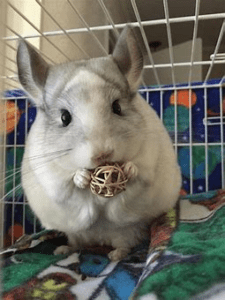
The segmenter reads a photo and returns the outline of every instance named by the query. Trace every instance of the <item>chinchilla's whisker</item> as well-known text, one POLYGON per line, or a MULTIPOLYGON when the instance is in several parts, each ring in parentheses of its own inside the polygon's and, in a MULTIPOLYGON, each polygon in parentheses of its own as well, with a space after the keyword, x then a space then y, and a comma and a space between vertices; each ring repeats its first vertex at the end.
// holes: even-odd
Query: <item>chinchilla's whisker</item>
POLYGON ((13 173, 9 175, 1 180, 0 179, 0 183, 5 182, 7 183, 13 181, 14 177, 18 174, 20 173, 21 169, 22 168, 17 168, 19 169, 15 172, 14 170, 13 173))
MULTIPOLYGON (((12 172, 12 169, 8 170, 6 170, 3 172, 4 171, 0 172, 0 174, 5 174, 5 175, 12 172)), ((13 172, 14 172, 20 169, 22 167, 15 167, 17 168, 13 168, 13 172)))
MULTIPOLYGON (((19 173, 21 169, 21 165, 20 167, 13 168, 9 170, 5 170, 4 172, 0 172, 0 173, 5 175, 9 174, 11 174, 4 178, 5 179, 0 180, 0 182, 4 182, 3 181, 8 179, 9 177, 13 176, 18 173, 19 173), (13 174, 10 173, 14 172, 13 173, 13 174)), ((53 154, 60 153, 62 152, 63 156, 65 152, 66 151, 70 151, 70 149, 66 149, 68 150, 57 151, 49 153, 47 153, 39 155, 29 157, 29 161, 31 159, 37 159, 48 156, 52 157, 53 154)), ((60 157, 60 155, 58 156, 54 156, 54 158, 60 157)), ((23 159, 26 160, 26 158, 23 159)))
POLYGON ((60 154, 64 155, 65 154, 72 150, 71 148, 67 149, 66 149, 55 151, 50 152, 42 154, 37 155, 29 156, 29 158, 25 158, 24 156, 24 160, 28 160, 26 159, 31 160, 32 158, 32 160, 36 159, 49 157, 51 158, 52 156, 57 154, 58 156, 53 156, 57 158, 58 157, 60 157, 60 154))
MULTIPOLYGON (((13 182, 16 175, 17 176, 21 171, 21 167, 15 169, 6 171, 5 174, 8 173, 13 173, 9 175, 0 180, 0 183, 4 182, 7 183, 13 182)), ((43 162, 38 163, 36 166, 36 168, 40 167, 48 163, 49 162, 53 161, 53 160, 66 155, 68 153, 64 151, 59 156, 59 154, 53 156, 53 154, 62 152, 63 151, 55 151, 57 152, 49 153, 48 154, 48 160, 43 162)), ((33 160, 42 158, 46 158, 46 154, 42 155, 38 155, 33 157, 29 157, 29 160, 33 160)), ((69 151, 68 149, 67 151, 69 151)))
MULTIPOLYGON (((66 153, 52 157, 46 161, 38 163, 33 169, 33 170, 37 170, 37 169, 42 167, 42 166, 47 164, 51 162, 56 159, 65 155, 67 155, 67 153, 66 153)), ((11 175, 5 178, 6 182, 6 184, 13 183, 15 175, 20 173, 21 172, 21 168, 18 168, 19 170, 11 175)), ((10 195, 15 191, 21 187, 23 186, 20 184, 15 187, 16 188, 11 189, 8 193, 4 195, 3 199, 10 195)), ((24 172, 24 175, 30 174, 28 173, 31 171, 26 171, 28 172, 24 172)), ((3 179, 2 181, 4 181, 3 179)))
POLYGON ((23 185, 19 184, 16 186, 3 196, 0 200, 0 202, 7 198, 9 196, 13 193, 15 192, 20 188, 22 188, 22 186, 23 185))
MULTIPOLYGON (((144 128, 133 130, 129 130, 125 132, 120 134, 121 137, 128 138, 140 133, 144 134, 145 136, 149 135, 153 135, 157 134, 158 136, 161 132, 163 134, 164 131, 163 130, 159 131, 156 132, 156 131, 149 130, 149 128, 146 128, 142 127, 144 128)), ((192 138, 195 136, 201 138, 201 141, 198 141, 204 143, 207 138, 213 138, 216 136, 212 133, 207 132, 207 137, 206 135, 206 131, 203 129, 198 130, 194 129, 192 129, 191 135, 190 132, 185 134, 188 138, 189 140, 192 136, 192 138), (202 135, 204 136, 201 137, 201 135, 202 135)), ((180 131, 170 130, 172 131, 167 130, 171 139, 172 139, 176 136, 178 137, 176 138, 181 138, 184 136, 184 132, 180 131)), ((222 137, 219 137, 219 142, 221 138, 222 137)))
MULTIPOLYGON (((65 154, 54 156, 53 156, 49 158, 47 159, 49 160, 45 160, 37 161, 38 162, 34 165, 37 167, 39 167, 49 163, 55 160, 56 159, 63 157, 64 156, 68 154, 66 152, 65 154)), ((32 158, 30 159, 29 157, 29 160, 33 160, 38 159, 36 158, 32 158)), ((44 156, 41 158, 45 158, 44 156)), ((40 159, 41 157, 37 158, 40 159)))
MULTIPOLYGON (((68 153, 67 151, 66 153, 59 155, 49 158, 47 159, 49 160, 40 161, 35 164, 35 167, 32 167, 33 170, 36 170, 47 164, 52 162, 53 161, 58 158, 60 158, 69 154, 68 153)), ((38 159, 43 158, 45 158, 45 156, 41 156, 43 157, 39 157, 38 159)), ((30 160, 30 158, 27 159, 30 160)), ((23 173, 26 174, 26 173, 27 172, 23 173)), ((36 159, 38 158, 33 158, 36 159)), ((33 159, 32 157, 31 159, 33 159)))

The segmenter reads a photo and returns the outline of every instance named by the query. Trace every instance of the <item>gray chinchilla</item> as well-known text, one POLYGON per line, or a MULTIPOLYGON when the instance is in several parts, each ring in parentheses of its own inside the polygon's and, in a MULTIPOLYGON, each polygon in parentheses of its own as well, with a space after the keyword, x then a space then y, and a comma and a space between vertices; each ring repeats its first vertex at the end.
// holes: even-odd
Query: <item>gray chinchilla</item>
MULTIPOLYGON (((125 257, 131 249, 147 237, 147 227, 152 219, 167 211, 174 206, 178 198, 181 184, 180 170, 170 137, 156 113, 137 92, 143 69, 143 55, 132 28, 128 25, 121 34, 111 56, 79 61, 73 61, 53 66, 48 65, 32 46, 21 40, 18 48, 17 59, 19 80, 37 107, 37 115, 27 139, 22 167, 22 184, 29 203, 44 227, 65 232, 73 250, 81 249, 87 245, 100 244, 110 245, 115 249, 109 253, 110 260, 119 260, 125 257), (129 180, 125 191, 109 199, 94 195, 89 188, 90 180, 90 171, 107 162, 119 162, 125 164, 124 171, 129 180)), ((54 253, 64 253, 69 250, 69 246, 61 246, 54 253)))

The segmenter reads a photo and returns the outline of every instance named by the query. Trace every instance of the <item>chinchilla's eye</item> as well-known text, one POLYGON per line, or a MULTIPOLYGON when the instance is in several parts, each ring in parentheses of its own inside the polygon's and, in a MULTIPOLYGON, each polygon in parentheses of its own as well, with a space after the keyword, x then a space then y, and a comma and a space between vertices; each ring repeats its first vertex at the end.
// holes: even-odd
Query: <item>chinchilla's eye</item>
POLYGON ((116 100, 112 103, 112 110, 114 114, 121 115, 121 107, 119 103, 119 100, 118 99, 116 100))
POLYGON ((63 127, 65 127, 69 125, 72 119, 72 117, 68 110, 62 109, 61 112, 61 118, 63 125, 63 127))

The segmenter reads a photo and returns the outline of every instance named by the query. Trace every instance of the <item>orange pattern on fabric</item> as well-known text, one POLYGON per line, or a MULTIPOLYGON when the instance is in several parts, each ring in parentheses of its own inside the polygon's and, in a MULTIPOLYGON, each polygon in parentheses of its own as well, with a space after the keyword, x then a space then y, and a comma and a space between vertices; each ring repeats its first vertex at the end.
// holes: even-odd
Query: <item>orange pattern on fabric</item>
POLYGON ((0 132, 0 133, 4 133, 5 129, 7 134, 12 132, 14 130, 18 123, 21 115, 21 113, 18 107, 14 101, 6 101, 5 106, 3 103, 1 106, 1 115, 2 113, 1 123, 2 123, 0 127, 2 132, 0 132))
POLYGON ((188 108, 195 105, 197 101, 197 97, 195 93, 195 92, 187 90, 179 90, 175 93, 174 91, 170 97, 170 103, 171 105, 175 105, 176 102, 178 104, 176 105, 186 106, 184 107, 188 108), (190 96, 190 101, 189 100, 189 94, 190 96), (189 105, 189 101, 190 103, 189 105))

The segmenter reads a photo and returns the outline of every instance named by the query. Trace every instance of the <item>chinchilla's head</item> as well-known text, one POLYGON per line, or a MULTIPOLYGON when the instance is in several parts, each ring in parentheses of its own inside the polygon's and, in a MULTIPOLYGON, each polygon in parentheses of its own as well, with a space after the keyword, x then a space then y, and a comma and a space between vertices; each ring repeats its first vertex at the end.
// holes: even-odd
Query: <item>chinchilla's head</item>
POLYGON ((143 139, 142 135, 143 119, 138 110, 138 103, 137 90, 140 82, 143 65, 143 55, 131 27, 126 27, 119 38, 112 55, 106 57, 80 61, 74 61, 54 66, 48 65, 32 46, 23 41, 20 42, 17 55, 18 73, 20 82, 36 105, 38 110, 35 134, 38 136, 34 139, 40 149, 43 144, 44 152, 66 151, 67 155, 58 163, 63 164, 65 168, 84 168, 91 169, 108 162, 122 162, 133 159, 138 155, 143 139), (39 127, 41 134, 36 133, 39 127))

